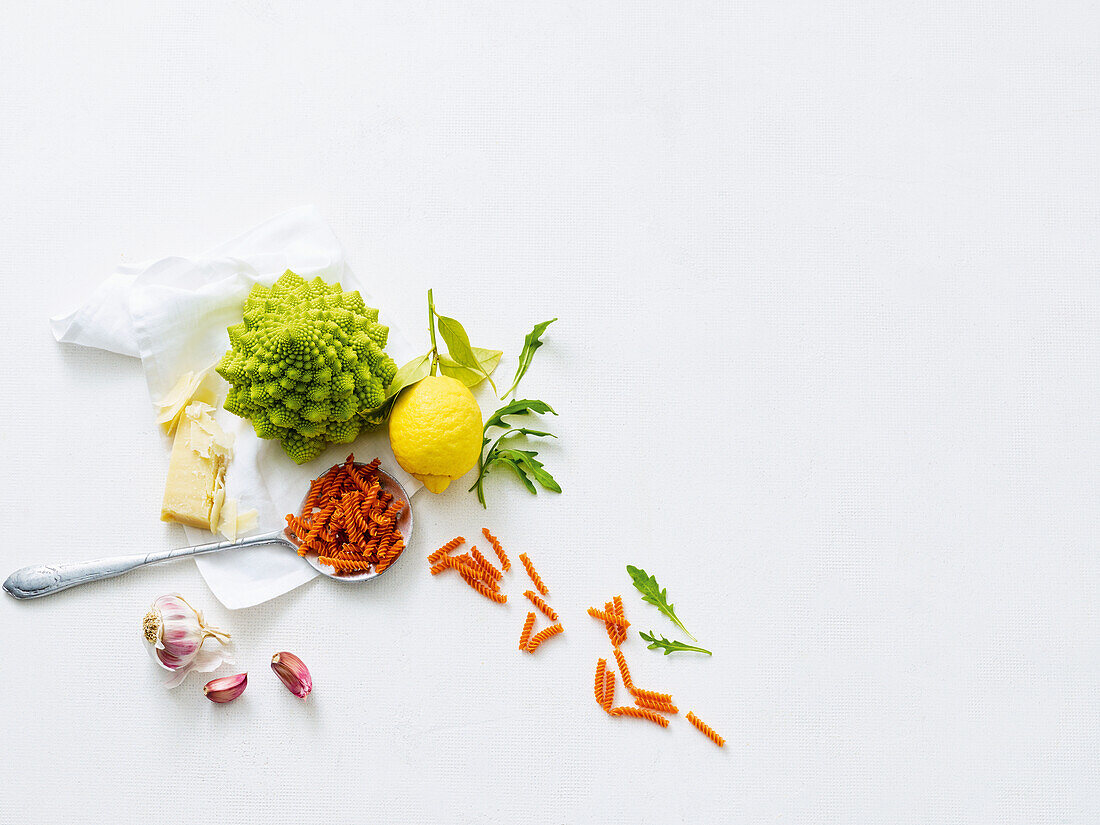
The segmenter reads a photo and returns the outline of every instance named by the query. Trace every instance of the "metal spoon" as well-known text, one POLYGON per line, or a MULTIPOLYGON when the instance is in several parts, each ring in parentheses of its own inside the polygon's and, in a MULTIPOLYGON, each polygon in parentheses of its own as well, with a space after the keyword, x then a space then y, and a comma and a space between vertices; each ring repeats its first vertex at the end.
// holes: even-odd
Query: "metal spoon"
MULTIPOLYGON (((151 553, 103 558, 91 561, 65 564, 28 566, 12 573, 3 584, 3 590, 16 599, 32 599, 52 594, 84 583, 117 576, 139 567, 175 559, 213 553, 228 549, 266 544, 282 544, 297 551, 298 543, 287 528, 234 541, 224 541, 151 553)), ((406 492, 397 480, 383 471, 377 470, 384 489, 405 505, 396 524, 407 545, 412 535, 411 502, 406 492)), ((305 560, 323 575, 341 582, 362 582, 380 577, 386 571, 342 574, 319 562, 316 556, 306 556, 305 560)))

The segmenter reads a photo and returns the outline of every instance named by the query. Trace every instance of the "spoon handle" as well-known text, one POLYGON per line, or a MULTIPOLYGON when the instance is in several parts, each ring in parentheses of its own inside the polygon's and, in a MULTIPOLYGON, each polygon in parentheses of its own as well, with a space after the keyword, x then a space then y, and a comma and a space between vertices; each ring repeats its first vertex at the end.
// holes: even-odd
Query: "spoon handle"
POLYGON ((109 557, 90 561, 55 565, 36 565, 25 567, 12 573, 3 584, 3 589, 11 596, 18 599, 32 599, 52 594, 80 584, 117 576, 141 566, 187 557, 216 552, 227 549, 272 543, 291 544, 280 530, 233 541, 224 541, 143 554, 109 557))

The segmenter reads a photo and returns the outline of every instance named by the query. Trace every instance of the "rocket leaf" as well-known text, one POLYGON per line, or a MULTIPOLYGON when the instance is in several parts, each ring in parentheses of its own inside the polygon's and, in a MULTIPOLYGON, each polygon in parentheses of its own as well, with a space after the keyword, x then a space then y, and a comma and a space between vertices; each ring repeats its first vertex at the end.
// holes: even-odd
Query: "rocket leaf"
POLYGON ((517 369, 513 384, 500 398, 505 398, 516 390, 520 381, 523 377, 531 364, 535 351, 542 346, 541 336, 546 330, 558 318, 554 318, 535 325, 531 332, 525 337, 525 341, 518 360, 517 369))
POLYGON ((661 588, 654 576, 651 576, 642 569, 629 565, 626 569, 631 578, 636 589, 641 593, 643 600, 655 606, 694 641, 698 641, 686 628, 675 614, 674 607, 667 599, 667 591, 661 588))
POLYGON ((662 636, 658 637, 652 631, 648 634, 644 632, 638 632, 642 639, 650 643, 647 649, 663 649, 665 656, 673 652, 684 652, 691 651, 703 653, 707 655, 713 655, 711 651, 674 640, 670 641, 666 638, 662 636))

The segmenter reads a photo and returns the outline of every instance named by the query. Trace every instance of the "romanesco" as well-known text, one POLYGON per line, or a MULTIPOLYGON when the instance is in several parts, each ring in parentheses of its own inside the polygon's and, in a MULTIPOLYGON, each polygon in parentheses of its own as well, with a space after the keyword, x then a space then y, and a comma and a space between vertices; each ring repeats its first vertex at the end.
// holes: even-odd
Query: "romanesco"
POLYGON ((353 442, 362 427, 374 425, 378 416, 362 415, 383 405, 385 392, 398 367, 384 351, 389 328, 378 323, 378 310, 365 306, 358 292, 343 292, 339 283, 329 285, 318 277, 309 282, 288 270, 269 288, 255 284, 244 306, 243 322, 227 328, 231 347, 217 367, 217 372, 232 385, 224 405, 228 412, 251 420, 259 438, 279 439, 288 455, 299 464, 316 458, 328 444, 353 442))

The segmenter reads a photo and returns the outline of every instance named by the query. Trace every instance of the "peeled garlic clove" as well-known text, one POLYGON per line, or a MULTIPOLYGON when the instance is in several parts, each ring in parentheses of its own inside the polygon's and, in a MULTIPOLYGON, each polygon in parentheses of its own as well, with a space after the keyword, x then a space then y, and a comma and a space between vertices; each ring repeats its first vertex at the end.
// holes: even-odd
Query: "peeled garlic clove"
POLYGON ((308 669, 299 657, 287 652, 280 652, 273 656, 271 666, 273 671, 287 688, 299 698, 303 698, 312 691, 312 679, 308 669))
POLYGON ((212 680, 203 687, 204 694, 207 698, 216 703, 227 703, 240 696, 244 691, 247 685, 247 672, 235 675, 212 680))

